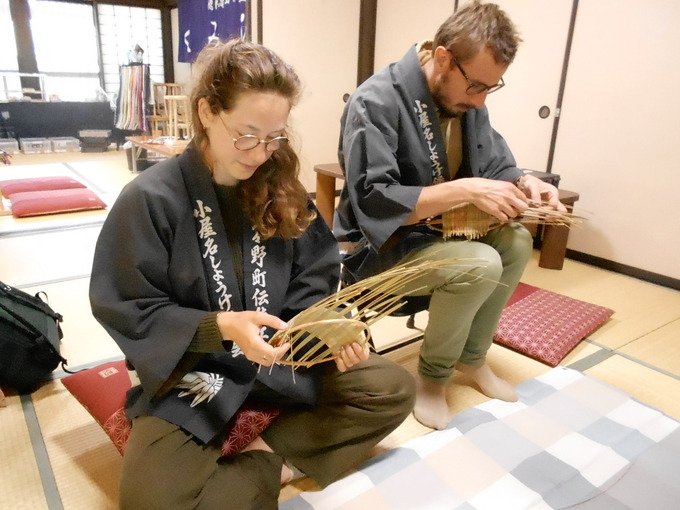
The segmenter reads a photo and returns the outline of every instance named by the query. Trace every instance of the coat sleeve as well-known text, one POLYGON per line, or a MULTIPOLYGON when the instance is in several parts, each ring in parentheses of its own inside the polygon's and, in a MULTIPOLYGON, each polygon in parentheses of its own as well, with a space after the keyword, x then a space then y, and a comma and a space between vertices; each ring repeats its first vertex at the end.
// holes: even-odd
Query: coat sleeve
MULTIPOLYGON (((109 213, 96 245, 90 284, 90 300, 94 316, 113 338, 137 371, 146 393, 153 395, 168 377, 188 347, 201 320, 209 309, 208 305, 201 306, 201 294, 195 291, 199 287, 194 281, 193 293, 198 295, 192 302, 181 296, 182 291, 188 295, 192 280, 190 276, 183 282, 171 279, 171 266, 179 254, 189 252, 187 245, 179 246, 177 240, 183 234, 181 222, 172 216, 181 214, 182 209, 176 202, 182 197, 167 186, 148 179, 151 175, 141 174, 123 191, 109 213), (178 290, 179 286, 188 290, 178 290)), ((194 274, 193 281, 197 280, 194 268, 190 266, 183 269, 186 274, 194 274)))
POLYGON ((338 290, 341 257, 339 252, 338 245, 331 231, 321 216, 318 213, 316 218, 303 235, 293 243, 293 261, 291 269, 291 277, 286 294, 285 302, 281 314, 282 320, 289 320, 300 312, 338 290))
POLYGON ((393 99, 380 97, 370 89, 363 94, 351 99, 343 118, 342 126, 341 155, 340 161, 345 173, 346 187, 354 216, 363 234, 375 249, 379 250, 398 228, 402 226, 415 207, 423 187, 416 185, 403 185, 404 178, 396 156, 399 144, 405 144, 409 141, 399 139, 400 135, 398 126, 403 112, 393 99))

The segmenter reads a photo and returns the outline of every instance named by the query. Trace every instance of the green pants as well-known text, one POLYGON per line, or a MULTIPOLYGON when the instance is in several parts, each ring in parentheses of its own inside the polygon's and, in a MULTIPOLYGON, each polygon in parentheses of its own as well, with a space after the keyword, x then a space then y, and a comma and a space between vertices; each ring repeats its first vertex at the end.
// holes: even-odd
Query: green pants
POLYGON ((432 295, 429 308, 429 318, 420 352, 418 371, 423 377, 444 384, 449 380, 458 361, 470 365, 480 365, 484 363, 487 352, 491 345, 505 304, 517 286, 532 252, 533 241, 528 231, 520 224, 512 223, 493 230, 483 237, 474 241, 440 239, 436 242, 409 254, 406 260, 426 256, 433 258, 461 258, 461 264, 469 264, 463 259, 477 258, 483 261, 470 264, 467 275, 454 271, 436 271, 417 279, 412 285, 422 288, 416 293, 432 295))
POLYGON ((283 405, 281 414, 261 436, 276 454, 256 450, 222 457, 219 445, 202 445, 176 426, 156 417, 142 416, 134 420, 124 457, 120 486, 120 509, 150 510, 215 509, 277 509, 283 457, 324 487, 364 460, 371 448, 398 426, 411 412, 414 402, 414 381, 406 370, 385 358, 372 353, 370 359, 343 373, 337 371, 334 363, 326 363, 322 391, 315 408, 283 405))

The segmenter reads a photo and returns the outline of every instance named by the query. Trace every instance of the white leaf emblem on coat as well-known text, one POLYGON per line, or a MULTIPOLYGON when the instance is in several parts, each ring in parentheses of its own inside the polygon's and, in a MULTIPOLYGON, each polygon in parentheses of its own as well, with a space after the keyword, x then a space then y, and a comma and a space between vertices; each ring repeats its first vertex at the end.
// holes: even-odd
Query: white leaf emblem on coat
POLYGON ((200 372, 190 372, 185 375, 180 382, 175 387, 184 391, 180 392, 178 396, 180 398, 193 395, 195 397, 190 405, 192 408, 205 401, 209 402, 220 390, 223 384, 223 377, 217 374, 200 372))
POLYGON ((240 355, 244 355, 244 354, 240 347, 234 342, 230 351, 232 358, 235 358, 240 355))

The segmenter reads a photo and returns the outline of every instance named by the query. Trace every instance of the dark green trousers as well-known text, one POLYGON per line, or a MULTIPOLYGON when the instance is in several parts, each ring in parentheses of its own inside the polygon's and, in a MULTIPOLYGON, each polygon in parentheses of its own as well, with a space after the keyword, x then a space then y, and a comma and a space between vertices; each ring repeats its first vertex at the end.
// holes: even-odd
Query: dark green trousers
POLYGON ((378 355, 372 353, 370 358, 344 373, 337 371, 334 363, 326 363, 322 393, 314 408, 302 408, 284 403, 281 414, 261 436, 277 454, 257 450, 221 457, 220 445, 202 445, 178 427, 159 418, 144 416, 135 419, 124 457, 120 486, 120 509, 174 509, 253 509, 277 509, 283 457, 324 487, 363 461, 371 448, 397 427, 411 412, 414 402, 414 385, 412 377, 405 369, 378 355))

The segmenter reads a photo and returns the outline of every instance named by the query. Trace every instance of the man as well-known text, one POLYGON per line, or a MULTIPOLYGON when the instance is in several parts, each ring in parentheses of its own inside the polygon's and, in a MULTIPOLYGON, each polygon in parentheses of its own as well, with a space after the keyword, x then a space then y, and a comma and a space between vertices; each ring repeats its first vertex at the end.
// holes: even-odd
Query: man
POLYGON ((492 129, 484 102, 488 94, 504 86, 503 76, 515 55, 520 39, 510 19, 495 5, 475 2, 451 15, 440 27, 433 41, 412 47, 403 58, 366 80, 348 100, 342 119, 339 160, 346 177, 335 219, 335 233, 338 240, 358 243, 354 252, 344 258, 345 268, 358 280, 386 269, 406 259, 424 256, 479 260, 464 274, 453 271, 419 279, 420 293, 430 293, 429 319, 419 357, 415 417, 426 426, 440 430, 448 424, 446 386, 456 368, 468 374, 486 396, 513 402, 518 398, 512 386, 494 374, 485 359, 504 306, 520 279, 532 250, 532 237, 519 223, 509 223, 472 242, 459 237, 444 241, 439 232, 415 223, 427 218, 434 217, 459 204, 469 202, 504 222, 519 215, 528 207, 528 199, 548 201, 554 209, 564 210, 555 187, 521 171, 503 138, 492 129))

